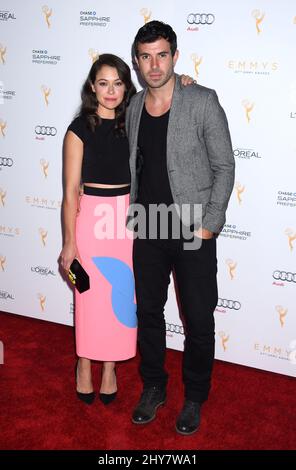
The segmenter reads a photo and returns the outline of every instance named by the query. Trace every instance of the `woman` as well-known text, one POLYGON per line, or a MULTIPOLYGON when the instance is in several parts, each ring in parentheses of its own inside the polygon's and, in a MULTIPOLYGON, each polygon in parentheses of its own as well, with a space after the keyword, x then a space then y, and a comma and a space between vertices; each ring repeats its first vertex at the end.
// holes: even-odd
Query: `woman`
POLYGON ((128 206, 128 199, 130 180, 128 143, 124 128, 125 111, 131 97, 136 91, 131 79, 129 67, 118 57, 111 54, 102 54, 92 67, 82 89, 82 103, 78 117, 71 123, 65 136, 64 149, 64 192, 63 207, 64 229, 64 244, 60 258, 63 267, 67 273, 74 258, 78 259, 90 277, 90 289, 80 294, 75 288, 75 322, 76 344, 78 359, 76 370, 77 397, 89 405, 96 399, 92 383, 91 368, 91 360, 103 361, 101 386, 99 396, 104 405, 112 402, 116 396, 117 388, 115 369, 115 361, 128 359, 136 355, 136 307, 134 297, 134 284, 132 272, 132 237, 125 228, 125 210, 128 206), (83 196, 79 195, 81 182, 83 186, 83 196))

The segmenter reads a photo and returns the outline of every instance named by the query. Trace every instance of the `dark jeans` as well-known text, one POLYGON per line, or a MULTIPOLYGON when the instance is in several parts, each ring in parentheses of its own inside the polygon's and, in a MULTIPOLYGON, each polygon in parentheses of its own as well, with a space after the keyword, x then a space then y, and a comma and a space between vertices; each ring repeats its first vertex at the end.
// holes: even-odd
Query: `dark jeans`
POLYGON ((164 308, 167 298, 167 293, 171 271, 174 270, 182 312, 185 320, 185 342, 183 360, 183 380, 185 387, 185 397, 193 401, 197 401, 201 403, 207 399, 210 387, 211 375, 214 357, 214 318, 213 313, 218 300, 216 275, 217 271, 216 248, 216 239, 204 240, 199 250, 183 250, 183 240, 163 240, 135 239, 133 255, 137 302, 137 309, 141 358, 140 371, 145 387, 153 386, 166 387, 168 377, 164 368, 166 344, 166 329, 164 315, 164 308))

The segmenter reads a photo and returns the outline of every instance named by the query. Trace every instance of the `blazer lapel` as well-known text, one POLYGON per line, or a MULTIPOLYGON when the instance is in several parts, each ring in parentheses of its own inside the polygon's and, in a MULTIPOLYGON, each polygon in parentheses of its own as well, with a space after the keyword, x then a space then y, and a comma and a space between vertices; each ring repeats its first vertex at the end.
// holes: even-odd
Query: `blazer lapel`
POLYGON ((147 91, 147 89, 142 90, 144 91, 141 97, 142 98, 138 100, 137 106, 134 113, 134 117, 131 128, 133 129, 132 139, 133 139, 131 148, 132 148, 135 153, 137 149, 137 147, 138 135, 141 117, 147 91))
POLYGON ((170 111, 168 126, 167 135, 167 162, 172 154, 174 145, 175 130, 178 124, 180 117, 180 112, 182 108, 182 103, 183 99, 182 92, 182 88, 179 75, 175 73, 175 85, 172 100, 170 111))

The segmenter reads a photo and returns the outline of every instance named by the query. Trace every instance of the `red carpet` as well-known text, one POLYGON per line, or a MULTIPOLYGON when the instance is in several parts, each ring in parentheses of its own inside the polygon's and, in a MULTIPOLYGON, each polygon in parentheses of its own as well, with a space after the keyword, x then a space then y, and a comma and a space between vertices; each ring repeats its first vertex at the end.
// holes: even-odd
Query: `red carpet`
MULTIPOLYGON (((75 392, 74 375, 75 362, 73 328, 10 314, 0 313, 0 337, 5 349, 4 365, 0 365, 1 378, 0 407, 1 424, 0 449, 125 449, 157 450, 220 449, 282 449, 296 449, 295 390, 295 380, 289 377, 222 362, 215 361, 212 390, 209 399, 202 409, 202 421, 200 431, 192 436, 179 436, 175 431, 175 418, 181 406, 183 393, 181 381, 181 352, 167 351, 167 368, 170 376, 167 405, 159 410, 156 420, 143 427, 132 424, 130 418, 131 411, 138 400, 141 389, 141 383, 137 371, 139 358, 118 365, 117 374, 119 389, 118 398, 107 408, 98 399, 90 408, 77 400, 75 392)), ((94 376, 98 375, 100 366, 96 363, 93 367, 94 376)))

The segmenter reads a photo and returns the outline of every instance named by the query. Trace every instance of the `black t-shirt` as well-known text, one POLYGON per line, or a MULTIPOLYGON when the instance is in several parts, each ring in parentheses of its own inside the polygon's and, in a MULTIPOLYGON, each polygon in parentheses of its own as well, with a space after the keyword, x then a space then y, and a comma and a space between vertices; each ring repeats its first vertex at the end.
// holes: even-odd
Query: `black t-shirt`
POLYGON ((70 125, 68 129, 75 133, 82 141, 84 146, 81 181, 87 183, 118 184, 125 184, 130 183, 129 156, 129 149, 127 137, 116 136, 114 131, 115 119, 102 119, 101 125, 97 126, 94 132, 88 127, 86 119, 82 117, 77 117, 70 125))
MULTIPOLYGON (((169 118, 169 111, 160 116, 156 117, 150 115, 144 105, 142 113, 139 130, 138 141, 139 153, 138 157, 141 161, 141 169, 139 177, 139 189, 137 202, 143 205, 146 211, 145 223, 146 229, 145 233, 147 238, 154 238, 149 231, 150 227, 156 235, 157 239, 161 237, 160 226, 160 215, 157 216, 157 232, 154 231, 155 223, 152 222, 153 218, 149 220, 149 205, 153 204, 157 205, 162 204, 169 206, 174 203, 169 182, 167 167, 167 130, 169 118)), ((172 228, 172 224, 171 213, 167 217, 168 223, 168 238, 171 238, 172 228)), ((139 233, 143 233, 142 230, 140 221, 139 220, 138 229, 139 233)), ((174 210, 174 215, 179 224, 179 219, 174 210)))
POLYGON ((144 105, 141 117, 138 139, 138 145, 142 160, 142 167, 140 179, 138 202, 144 205, 149 204, 158 204, 162 203, 169 205, 173 203, 173 199, 168 178, 167 165, 167 131, 169 116, 169 110, 163 115, 156 117, 150 115, 147 111, 144 105))

